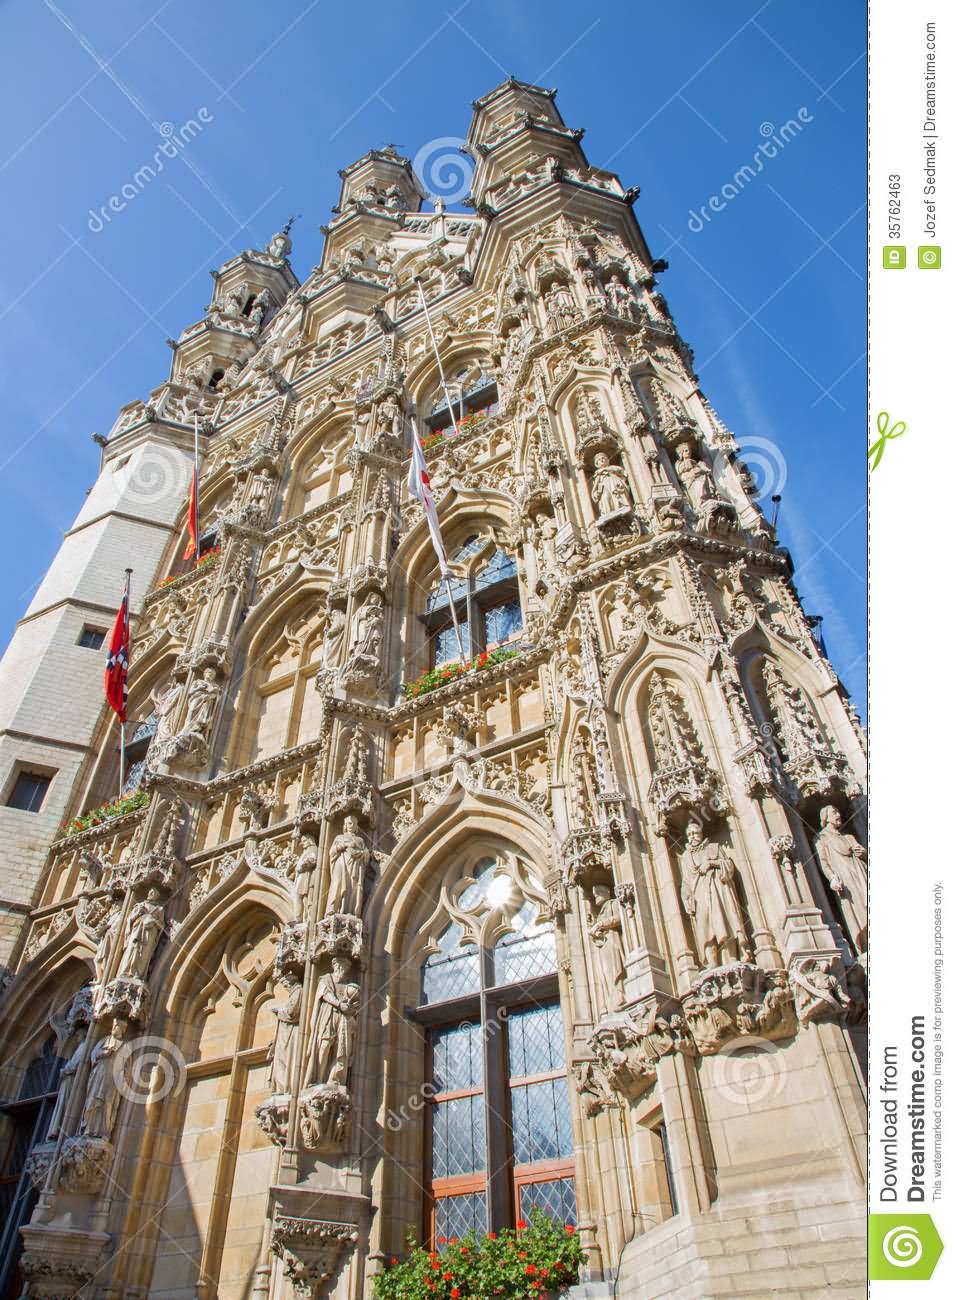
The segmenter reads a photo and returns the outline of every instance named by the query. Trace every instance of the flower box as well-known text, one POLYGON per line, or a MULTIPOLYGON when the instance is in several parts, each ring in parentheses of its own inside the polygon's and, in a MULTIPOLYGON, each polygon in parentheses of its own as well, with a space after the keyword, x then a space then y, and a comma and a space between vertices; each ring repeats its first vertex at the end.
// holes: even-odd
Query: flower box
POLYGON ((135 811, 147 805, 150 800, 150 791, 139 789, 114 801, 103 804, 72 819, 60 827, 56 838, 61 839, 91 829, 113 819, 135 811))
POLYGON ((201 569, 209 567, 218 562, 221 556, 221 549, 218 545, 207 549, 200 556, 198 561, 192 570, 188 570, 184 573, 168 575, 157 584, 157 590, 162 588, 201 569))
POLYGON ((504 1229, 477 1237, 471 1231, 460 1240, 438 1238, 436 1250, 429 1250, 410 1239, 408 1253, 403 1262, 394 1257, 374 1280, 374 1295, 377 1300, 483 1300, 498 1296, 503 1300, 555 1300, 563 1288, 576 1281, 585 1257, 575 1226, 558 1224, 540 1209, 534 1209, 529 1223, 521 1221, 516 1229, 504 1229))
POLYGON ((406 699, 414 699, 480 670, 504 662, 517 656, 521 652, 516 649, 499 648, 490 652, 486 651, 470 661, 465 662, 451 661, 429 670, 411 683, 404 683, 402 689, 406 699))

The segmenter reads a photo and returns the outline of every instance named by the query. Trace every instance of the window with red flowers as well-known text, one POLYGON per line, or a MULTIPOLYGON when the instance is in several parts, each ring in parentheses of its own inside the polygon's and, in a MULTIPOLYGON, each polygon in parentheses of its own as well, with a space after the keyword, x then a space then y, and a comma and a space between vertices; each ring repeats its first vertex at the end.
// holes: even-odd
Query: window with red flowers
POLYGON ((519 895, 494 859, 480 865, 460 904, 480 912, 487 904, 483 941, 470 943, 470 931, 458 921, 450 922, 423 968, 422 1003, 413 1015, 427 1026, 427 1078, 426 1169, 428 1229, 437 1248, 471 1230, 481 1233, 526 1219, 537 1205, 563 1223, 576 1223, 573 1145, 564 1031, 558 993, 554 926, 540 917, 537 902, 519 895))
POLYGON ((459 646, 452 614, 453 606, 466 659, 521 641, 524 623, 515 558, 497 546, 491 537, 474 534, 467 537, 450 559, 451 581, 437 580, 427 599, 424 620, 430 639, 432 668, 459 658, 459 646))

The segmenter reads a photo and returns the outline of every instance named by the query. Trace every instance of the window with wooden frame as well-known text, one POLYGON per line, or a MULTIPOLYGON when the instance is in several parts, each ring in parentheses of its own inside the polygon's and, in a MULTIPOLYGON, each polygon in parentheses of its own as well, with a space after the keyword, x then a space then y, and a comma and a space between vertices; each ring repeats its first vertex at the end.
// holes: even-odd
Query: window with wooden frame
POLYGON ((472 1229, 479 1233, 527 1219, 537 1205, 563 1223, 577 1222, 570 1101, 553 923, 541 917, 542 889, 517 858, 481 860, 457 891, 445 926, 438 931, 422 971, 421 1004, 413 1014, 427 1029, 426 1207, 429 1235, 438 1248, 472 1229))
POLYGON ((498 414, 499 404, 497 383, 494 376, 473 365, 462 369, 448 380, 448 396, 452 399, 453 409, 449 410, 445 388, 439 387, 426 407, 429 412, 424 419, 430 434, 440 433, 447 437, 455 432, 469 432, 485 419, 498 414))
POLYGON ((450 582, 439 579, 428 595, 424 620, 430 639, 430 667, 436 667, 459 658, 459 647, 452 615, 454 605, 465 658, 471 658, 521 641, 524 623, 515 558, 497 547, 493 537, 471 534, 450 558, 450 582))

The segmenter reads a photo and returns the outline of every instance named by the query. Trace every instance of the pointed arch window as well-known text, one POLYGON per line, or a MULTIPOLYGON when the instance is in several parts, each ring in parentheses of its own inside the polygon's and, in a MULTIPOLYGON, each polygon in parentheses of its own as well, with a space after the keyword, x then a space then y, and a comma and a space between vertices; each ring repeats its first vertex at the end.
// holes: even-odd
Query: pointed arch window
POLYGON ((540 884, 516 857, 481 859, 450 893, 450 902, 422 968, 421 1004, 412 1015, 427 1027, 427 1095, 429 1099, 425 1166, 430 1233, 437 1249, 471 1229, 479 1233, 518 1221, 538 1205, 564 1223, 576 1222, 572 1128, 563 1021, 559 997, 554 923, 543 914, 544 895, 540 884))
POLYGON ((474 533, 468 537, 450 558, 451 583, 438 580, 427 597, 424 619, 430 638, 431 666, 438 666, 459 658, 458 644, 452 617, 453 602, 466 657, 474 657, 521 641, 524 623, 515 557, 496 547, 493 539, 474 533))

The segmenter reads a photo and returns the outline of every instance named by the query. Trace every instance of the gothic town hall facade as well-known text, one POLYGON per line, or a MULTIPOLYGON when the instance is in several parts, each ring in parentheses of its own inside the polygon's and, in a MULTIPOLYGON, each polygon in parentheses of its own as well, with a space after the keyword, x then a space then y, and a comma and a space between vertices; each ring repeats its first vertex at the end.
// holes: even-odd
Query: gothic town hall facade
POLYGON ((710 405, 656 281, 660 273, 617 176, 591 166, 550 91, 510 80, 475 103, 467 144, 476 166, 466 213, 433 212, 408 160, 388 146, 346 166, 320 264, 300 283, 288 228, 215 271, 211 305, 174 343, 168 379, 122 409, 103 447, 100 474, 7 650, 0 674, 0 820, 3 963, 0 1296, 170 1299, 369 1298, 376 1273, 407 1244, 513 1224, 537 1206, 579 1229, 586 1257, 575 1297, 863 1297, 863 1068, 867 950, 861 726, 791 583, 791 566, 733 436, 710 405), (115 804, 121 767, 119 728, 101 693, 105 645, 128 565, 134 572, 124 799, 115 804), (449 567, 443 582, 421 503, 408 490, 412 419, 421 433, 449 567), (199 560, 183 560, 196 419, 200 435, 199 560))

